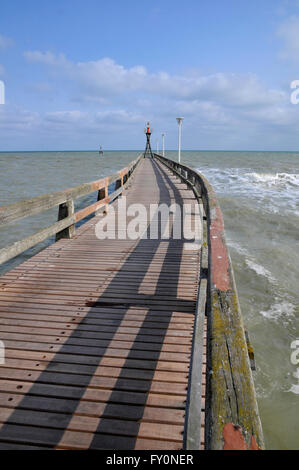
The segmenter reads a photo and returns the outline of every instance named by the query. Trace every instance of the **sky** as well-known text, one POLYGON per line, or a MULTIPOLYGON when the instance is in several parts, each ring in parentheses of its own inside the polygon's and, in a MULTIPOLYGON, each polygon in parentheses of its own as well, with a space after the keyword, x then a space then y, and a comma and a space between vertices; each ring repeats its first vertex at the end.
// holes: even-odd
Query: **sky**
POLYGON ((299 0, 134 0, 11 0, 0 5, 0 78, 5 88, 5 104, 0 104, 0 151, 63 150, 97 150, 101 144, 104 150, 143 149, 145 145, 144 126, 149 119, 153 128, 152 148, 161 147, 161 134, 166 132, 165 149, 177 149, 178 126, 175 117, 184 116, 182 131, 182 150, 260 150, 299 151, 299 104, 291 104, 291 82, 299 79, 299 0))

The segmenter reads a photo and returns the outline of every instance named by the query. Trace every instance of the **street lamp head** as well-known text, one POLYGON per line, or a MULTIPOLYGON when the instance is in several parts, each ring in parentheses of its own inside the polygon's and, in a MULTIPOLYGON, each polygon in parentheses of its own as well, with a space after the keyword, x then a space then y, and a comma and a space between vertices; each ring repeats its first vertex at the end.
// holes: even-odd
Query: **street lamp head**
POLYGON ((184 117, 177 117, 176 119, 179 125, 181 125, 181 124, 184 119, 184 117))

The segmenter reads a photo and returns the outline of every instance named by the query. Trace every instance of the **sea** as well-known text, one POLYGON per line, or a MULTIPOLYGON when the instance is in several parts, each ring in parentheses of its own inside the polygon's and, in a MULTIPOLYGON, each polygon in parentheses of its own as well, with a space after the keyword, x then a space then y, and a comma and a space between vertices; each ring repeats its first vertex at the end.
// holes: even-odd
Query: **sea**
MULTIPOLYGON (((299 449, 299 330, 298 326, 299 308, 299 153, 278 152, 182 151, 180 160, 206 176, 216 192, 224 217, 226 238, 233 266, 244 323, 248 330, 255 354, 256 369, 253 373, 266 448, 284 450, 299 449)), ((0 153, 0 207, 9 204, 97 179, 116 172, 138 156, 139 151, 110 151, 101 156, 96 152, 61 152, 18 152, 0 153)), ((57 209, 22 220, 0 229, 0 248, 12 243, 57 221, 57 209)), ((0 274, 4 273, 55 241, 52 238, 29 250, 24 254, 0 266, 0 274)), ((96 200, 94 194, 80 201, 78 208, 96 200)), ((177 153, 169 151, 165 156, 177 160, 177 153)))

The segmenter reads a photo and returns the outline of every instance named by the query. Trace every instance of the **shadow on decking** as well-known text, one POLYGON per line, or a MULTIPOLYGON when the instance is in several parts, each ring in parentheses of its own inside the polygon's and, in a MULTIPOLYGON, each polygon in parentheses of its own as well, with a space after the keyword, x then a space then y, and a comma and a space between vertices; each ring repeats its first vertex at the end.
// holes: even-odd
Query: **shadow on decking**
MULTIPOLYGON (((153 312, 159 310, 159 306, 148 308, 146 303, 150 296, 138 293, 140 287, 156 252, 163 240, 151 241, 151 255, 143 261, 142 270, 138 272, 138 283, 134 297, 138 303, 131 304, 129 300, 107 299, 114 296, 107 291, 119 288, 119 280, 123 278, 127 266, 131 265, 137 252, 141 253, 146 247, 148 240, 140 240, 97 301, 88 305, 90 309, 76 328, 69 336, 59 350, 59 352, 40 374, 37 380, 12 412, 9 418, 0 430, 0 442, 21 443, 55 448, 60 442, 69 426, 74 414, 106 352, 125 316, 131 306, 148 309, 134 341, 112 388, 107 388, 111 395, 102 405, 103 410, 97 427, 89 444, 89 449, 134 449, 150 388, 171 318, 171 311, 166 311, 159 329, 159 342, 155 342, 155 350, 144 349, 147 359, 143 359, 141 345, 144 340, 144 329, 148 322, 155 322, 153 312), (80 364, 80 355, 92 358, 88 364, 88 375, 80 375, 80 385, 67 392, 68 385, 73 385, 71 381, 67 383, 69 373, 64 374, 66 382, 60 382, 57 386, 57 394, 51 391, 45 399, 41 399, 41 384, 49 384, 49 372, 55 373, 55 364, 62 362, 60 354, 70 355, 70 347, 74 348, 74 354, 78 354, 78 361, 71 364, 80 364), (106 333, 107 347, 87 346, 74 346, 74 338, 90 339, 91 323, 88 333, 78 327, 87 324, 103 306, 106 313, 110 308, 119 309, 119 319, 114 321, 106 333), (136 367, 138 359, 140 363, 140 378, 134 380, 129 372, 136 367), (122 425, 112 429, 113 419, 118 420, 122 425), (32 414, 30 410, 38 410, 38 414, 32 414), (56 419, 51 418, 52 413, 56 413, 56 419), (66 388, 58 391, 60 385, 66 388)), ((175 246, 175 270, 171 276, 172 300, 177 302, 173 310, 194 313, 194 302, 178 298, 177 292, 179 280, 180 265, 182 257, 184 244, 187 240, 170 240, 156 284, 155 293, 161 293, 160 281, 169 278, 169 261, 173 262, 173 251, 175 246)), ((160 202, 170 203, 170 195, 165 183, 169 185, 178 204, 182 205, 183 201, 177 188, 166 173, 162 173, 158 165, 153 164, 160 191, 160 202)), ((182 396, 182 409, 184 409, 183 401, 187 399, 182 396)), ((158 300, 153 293, 152 299, 158 300)), ((80 374, 80 366, 78 370, 76 374, 80 374)), ((80 443, 80 436, 78 432, 78 440, 80 443)), ((61 372, 56 372, 58 377, 61 372)))

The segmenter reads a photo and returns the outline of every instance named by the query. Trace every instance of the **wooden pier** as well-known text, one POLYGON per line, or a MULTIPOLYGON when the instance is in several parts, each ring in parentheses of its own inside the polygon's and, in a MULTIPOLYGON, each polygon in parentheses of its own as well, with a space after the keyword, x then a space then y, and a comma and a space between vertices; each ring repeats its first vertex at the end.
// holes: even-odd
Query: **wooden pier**
POLYGON ((56 234, 57 241, 0 278, 0 339, 5 346, 5 361, 0 366, 0 449, 151 449, 160 450, 241 448, 248 449, 263 448, 263 439, 250 367, 249 355, 229 257, 225 243, 222 218, 214 193, 206 180, 196 171, 155 154, 154 159, 140 157, 118 173, 108 178, 0 208, 0 226, 59 205, 58 222, 0 251, 0 262, 5 262, 45 239, 56 234), (202 237, 200 245, 185 237, 177 238, 174 233, 175 213, 170 218, 170 237, 149 237, 157 221, 148 217, 153 204, 180 207, 190 204, 190 222, 200 224, 202 237), (143 236, 127 237, 127 228, 134 219, 135 213, 123 214, 119 208, 124 199, 128 208, 137 203, 142 204, 146 211, 138 223, 143 227, 143 236), (97 202, 75 213, 74 199, 93 192, 98 193, 97 202), (107 239, 98 239, 97 227, 109 217, 115 221, 118 236, 114 237, 109 225, 107 239), (74 224, 91 214, 96 215, 78 228, 74 224))

